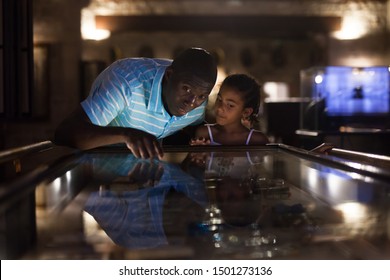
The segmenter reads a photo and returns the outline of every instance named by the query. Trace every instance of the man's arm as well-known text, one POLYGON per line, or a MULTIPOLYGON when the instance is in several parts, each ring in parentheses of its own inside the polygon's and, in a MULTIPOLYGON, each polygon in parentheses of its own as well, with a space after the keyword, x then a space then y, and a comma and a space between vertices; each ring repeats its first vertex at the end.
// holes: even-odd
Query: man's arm
POLYGON ((136 157, 148 158, 157 156, 157 157, 161 158, 163 154, 162 149, 156 138, 152 135, 142 131, 130 128, 118 127, 105 127, 92 124, 82 107, 79 105, 76 110, 59 125, 56 130, 54 140, 55 144, 67 146, 84 150, 106 145, 121 143, 125 143, 136 157))

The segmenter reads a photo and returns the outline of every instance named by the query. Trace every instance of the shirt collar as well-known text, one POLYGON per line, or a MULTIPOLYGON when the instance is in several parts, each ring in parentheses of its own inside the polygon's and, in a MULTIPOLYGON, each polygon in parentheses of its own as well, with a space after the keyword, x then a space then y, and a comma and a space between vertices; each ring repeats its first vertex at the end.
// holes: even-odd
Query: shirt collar
POLYGON ((158 66, 156 74, 154 80, 153 78, 153 82, 150 95, 149 102, 147 106, 147 109, 154 112, 165 112, 165 110, 163 110, 162 93, 162 82, 165 72, 165 71, 168 66, 169 65, 160 65, 162 66, 158 66))

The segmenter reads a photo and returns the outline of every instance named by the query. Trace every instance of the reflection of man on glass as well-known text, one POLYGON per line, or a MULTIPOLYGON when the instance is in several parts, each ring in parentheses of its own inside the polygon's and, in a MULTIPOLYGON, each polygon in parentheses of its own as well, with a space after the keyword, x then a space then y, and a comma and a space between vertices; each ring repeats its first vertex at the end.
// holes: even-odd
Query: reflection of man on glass
MULTIPOLYGON (((163 210, 166 196, 173 192, 188 198, 187 203, 198 206, 201 210, 207 203, 203 181, 198 179, 183 171, 179 165, 156 160, 154 161, 137 159, 132 155, 121 155, 109 159, 105 158, 100 162, 99 158, 92 158, 97 181, 107 183, 105 189, 91 194, 86 203, 84 210, 94 217, 94 218, 111 239, 118 245, 128 248, 151 248, 168 244, 163 221, 163 210)), ((174 224, 177 221, 169 221, 174 224)))

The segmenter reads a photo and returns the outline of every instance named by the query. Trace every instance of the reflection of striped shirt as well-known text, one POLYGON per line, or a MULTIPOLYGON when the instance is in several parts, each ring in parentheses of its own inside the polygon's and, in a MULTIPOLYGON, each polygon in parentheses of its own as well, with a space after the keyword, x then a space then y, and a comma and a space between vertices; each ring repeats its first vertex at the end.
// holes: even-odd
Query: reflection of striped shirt
POLYGON ((170 135, 184 127, 194 123, 200 123, 204 118, 204 113, 206 102, 185 115, 180 117, 174 116, 170 116, 163 106, 161 94, 162 90, 162 81, 164 74, 166 68, 171 64, 171 60, 143 58, 127 58, 115 62, 100 74, 94 82, 89 95, 81 104, 84 110, 94 125, 106 126, 129 127, 145 131, 159 138, 163 138, 170 135))
MULTIPOLYGON (((140 159, 136 159, 132 154, 119 154, 110 156, 102 155, 86 155, 84 158, 86 164, 92 164, 93 170, 93 181, 114 182, 119 178, 132 174, 138 164, 144 164, 145 170, 149 170, 155 164, 160 166, 163 170, 162 176, 153 187, 142 188, 135 190, 123 190, 119 192, 113 190, 109 190, 97 192, 92 192, 85 203, 84 210, 88 213, 93 216, 100 226, 117 245, 130 249, 149 248, 165 245, 168 243, 163 224, 163 206, 165 202, 165 196, 169 191, 174 190, 179 193, 183 194, 192 201, 204 208, 208 205, 208 201, 204 186, 204 182, 199 178, 194 177, 182 170, 179 164, 175 164, 162 161, 153 161, 140 159)), ((154 178, 153 173, 146 172, 145 177, 154 178)))

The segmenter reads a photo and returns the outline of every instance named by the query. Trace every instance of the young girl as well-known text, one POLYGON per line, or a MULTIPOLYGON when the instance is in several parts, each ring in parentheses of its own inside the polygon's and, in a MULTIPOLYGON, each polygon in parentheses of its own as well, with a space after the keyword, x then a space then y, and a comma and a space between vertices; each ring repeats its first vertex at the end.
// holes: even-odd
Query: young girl
POLYGON ((234 74, 225 78, 221 85, 214 107, 214 111, 216 120, 216 124, 206 124, 197 128, 194 139, 190 140, 190 145, 264 145, 269 143, 267 136, 260 131, 247 127, 244 123, 253 123, 256 119, 260 104, 260 86, 254 79, 244 74, 234 74))

